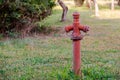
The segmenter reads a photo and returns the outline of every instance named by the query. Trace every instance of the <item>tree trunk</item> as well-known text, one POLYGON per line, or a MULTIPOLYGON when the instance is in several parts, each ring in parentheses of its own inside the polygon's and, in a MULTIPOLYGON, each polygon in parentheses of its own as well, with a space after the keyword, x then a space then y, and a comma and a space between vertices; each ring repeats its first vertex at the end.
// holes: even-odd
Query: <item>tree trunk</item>
POLYGON ((68 11, 68 7, 64 4, 62 0, 58 0, 59 5, 62 7, 63 11, 61 19, 61 21, 65 21, 66 20, 66 16, 68 11))
POLYGON ((83 5, 84 1, 85 0, 74 0, 75 6, 79 6, 79 7, 83 5))
POLYGON ((120 7, 120 0, 118 0, 118 4, 120 7))
POLYGON ((2 0, 4 1, 2 2, 9 3, 9 0, 2 0))
POLYGON ((114 0, 111 0, 111 10, 114 10, 114 0))
POLYGON ((92 9, 92 7, 91 0, 86 0, 86 6, 91 9, 92 9))
POLYGON ((95 16, 99 16, 99 10, 97 0, 94 0, 95 10, 95 16))

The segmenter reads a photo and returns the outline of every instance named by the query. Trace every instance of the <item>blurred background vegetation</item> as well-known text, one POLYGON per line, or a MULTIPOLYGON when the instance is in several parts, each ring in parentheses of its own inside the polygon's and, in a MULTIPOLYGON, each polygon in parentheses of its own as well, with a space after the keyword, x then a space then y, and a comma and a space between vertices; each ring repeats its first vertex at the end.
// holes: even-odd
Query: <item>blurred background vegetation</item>
POLYGON ((62 17, 60 14, 61 18, 61 21, 65 21, 67 15, 67 11, 70 9, 68 8, 71 4, 72 2, 74 8, 74 6, 82 7, 80 6, 85 6, 89 8, 90 10, 92 9, 94 10, 95 8, 95 16, 99 16, 99 9, 106 9, 112 7, 111 9, 119 9, 120 1, 120 0, 97 0, 99 1, 95 0, 0 0, 0 35, 4 37, 13 37, 15 38, 20 37, 24 37, 28 35, 37 31, 40 32, 38 31, 44 30, 39 27, 40 26, 43 24, 39 23, 39 22, 52 13, 52 10, 54 6, 59 4, 63 10, 63 14, 61 11, 62 17), (114 3, 114 6, 111 4, 114 3))
POLYGON ((47 16, 51 14, 51 11, 54 5, 55 5, 54 0, 0 0, 0 34, 5 36, 9 36, 13 34, 15 37, 16 37, 20 35, 26 36, 24 35, 29 34, 30 31, 36 27, 35 23, 38 21, 42 20, 43 19, 47 16), (15 32, 15 35, 14 34, 15 32))

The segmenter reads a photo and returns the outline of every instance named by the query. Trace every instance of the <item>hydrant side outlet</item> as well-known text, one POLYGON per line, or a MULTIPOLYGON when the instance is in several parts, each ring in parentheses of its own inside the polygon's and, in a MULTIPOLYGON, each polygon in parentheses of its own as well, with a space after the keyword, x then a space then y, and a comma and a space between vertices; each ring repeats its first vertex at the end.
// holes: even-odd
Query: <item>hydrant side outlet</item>
POLYGON ((69 25, 71 26, 66 26, 65 29, 66 32, 68 32, 72 30, 73 30, 73 26, 69 25))

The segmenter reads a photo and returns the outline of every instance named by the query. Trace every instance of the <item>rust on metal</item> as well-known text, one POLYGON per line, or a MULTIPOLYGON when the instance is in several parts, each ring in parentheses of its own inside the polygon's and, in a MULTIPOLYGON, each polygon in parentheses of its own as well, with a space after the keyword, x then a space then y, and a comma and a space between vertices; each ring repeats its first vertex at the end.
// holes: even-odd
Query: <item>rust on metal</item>
POLYGON ((87 26, 81 25, 79 20, 80 14, 78 12, 74 12, 73 15, 73 24, 65 27, 65 31, 68 32, 73 31, 72 35, 71 36, 71 40, 73 40, 73 70, 76 75, 80 75, 81 73, 81 59, 80 44, 80 40, 84 39, 83 38, 83 36, 82 36, 80 31, 87 32, 89 31, 89 27, 87 26))

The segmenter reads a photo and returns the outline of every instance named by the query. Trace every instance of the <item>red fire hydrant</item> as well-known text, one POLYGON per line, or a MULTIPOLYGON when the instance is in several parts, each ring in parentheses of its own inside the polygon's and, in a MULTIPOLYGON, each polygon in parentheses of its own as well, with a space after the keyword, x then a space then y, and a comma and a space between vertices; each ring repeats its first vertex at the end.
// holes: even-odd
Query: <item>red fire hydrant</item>
POLYGON ((89 27, 88 26, 84 26, 79 23, 79 16, 80 16, 78 12, 74 12, 73 15, 73 25, 67 26, 65 27, 65 31, 68 32, 72 31, 73 29, 73 31, 72 35, 71 40, 73 40, 73 70, 76 75, 80 75, 81 73, 81 59, 80 46, 80 40, 84 37, 82 36, 80 31, 83 30, 81 31, 85 32, 89 31, 89 27))

